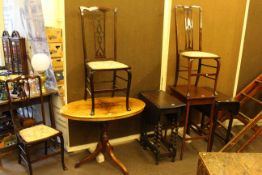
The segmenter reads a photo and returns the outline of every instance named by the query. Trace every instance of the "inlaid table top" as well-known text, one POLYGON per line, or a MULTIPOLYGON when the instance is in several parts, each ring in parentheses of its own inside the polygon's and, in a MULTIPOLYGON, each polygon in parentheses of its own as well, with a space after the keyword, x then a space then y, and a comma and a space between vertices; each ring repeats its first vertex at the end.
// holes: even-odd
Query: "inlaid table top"
POLYGON ((67 118, 72 120, 85 121, 104 121, 117 120, 119 119, 131 117, 142 112, 145 106, 144 102, 138 99, 134 98, 129 98, 129 102, 131 110, 129 111, 126 110, 126 98, 124 97, 98 97, 100 98, 95 98, 95 115, 90 115, 91 109, 91 100, 92 99, 75 101, 64 105, 60 111, 63 116, 67 118))

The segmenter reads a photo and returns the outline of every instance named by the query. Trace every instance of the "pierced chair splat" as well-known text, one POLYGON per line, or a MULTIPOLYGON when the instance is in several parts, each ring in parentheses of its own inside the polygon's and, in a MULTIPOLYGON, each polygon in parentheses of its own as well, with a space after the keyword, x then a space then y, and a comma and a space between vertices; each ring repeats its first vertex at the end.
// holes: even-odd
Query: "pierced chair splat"
POLYGON ((64 140, 61 132, 53 128, 46 125, 43 96, 42 91, 41 84, 41 80, 39 76, 20 76, 14 79, 10 79, 6 81, 6 87, 8 96, 8 100, 9 104, 14 128, 17 139, 18 157, 18 163, 20 164, 23 162, 27 166, 29 174, 32 175, 32 166, 31 164, 37 161, 59 154, 61 155, 61 161, 64 171, 66 168, 64 161, 64 140), (38 155, 36 159, 32 160, 31 156, 32 152, 32 147, 39 149, 40 147, 36 145, 42 144, 40 143, 44 144, 44 155, 40 156, 38 155), (36 103, 40 105, 40 108, 36 110, 37 107, 35 106, 36 100, 40 100, 36 103), (37 83, 33 85, 29 83, 33 81, 37 83), (55 147, 53 151, 50 150, 54 144, 55 147), (55 145, 60 145, 60 147, 57 151, 57 147, 55 145))
POLYGON ((126 109, 131 110, 129 106, 129 98, 131 83, 132 74, 131 71, 131 67, 127 65, 117 61, 117 8, 113 9, 100 7, 88 7, 80 6, 83 48, 84 56, 85 84, 84 99, 87 99, 88 93, 91 97, 92 105, 91 111, 91 115, 95 115, 95 94, 100 93, 111 93, 111 97, 115 96, 115 92, 121 91, 125 92, 126 98, 126 109), (102 72, 106 72, 106 75, 102 74, 102 72), (95 73, 98 77, 95 78, 95 73), (126 83, 126 86, 123 84, 126 83), (99 87, 95 87, 99 85, 99 87))

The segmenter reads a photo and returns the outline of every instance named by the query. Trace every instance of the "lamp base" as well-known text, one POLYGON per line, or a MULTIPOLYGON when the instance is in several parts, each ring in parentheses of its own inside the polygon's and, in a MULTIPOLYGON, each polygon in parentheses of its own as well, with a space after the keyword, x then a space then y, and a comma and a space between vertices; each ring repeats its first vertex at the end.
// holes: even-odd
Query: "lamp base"
POLYGON ((42 93, 46 93, 47 91, 46 86, 45 88, 45 83, 47 79, 45 72, 40 72, 42 73, 38 73, 40 74, 41 84, 41 89, 42 93))

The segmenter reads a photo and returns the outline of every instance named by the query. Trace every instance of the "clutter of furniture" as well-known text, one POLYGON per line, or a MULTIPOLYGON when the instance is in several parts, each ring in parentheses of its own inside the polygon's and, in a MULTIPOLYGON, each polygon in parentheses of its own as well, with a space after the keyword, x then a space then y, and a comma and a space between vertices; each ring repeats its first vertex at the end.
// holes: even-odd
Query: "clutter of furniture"
POLYGON ((21 37, 17 31, 13 31, 11 37, 6 30, 4 31, 2 36, 3 50, 5 63, 5 67, 1 69, 0 82, 0 127, 1 131, 0 138, 0 158, 10 153, 12 153, 17 149, 19 163, 25 165, 28 170, 29 174, 32 174, 32 163, 54 155, 61 154, 61 158, 63 169, 66 169, 64 162, 64 143, 62 134, 63 133, 55 129, 55 123, 53 110, 52 97, 58 91, 45 88, 45 83, 46 79, 45 72, 49 67, 51 63, 50 59, 46 54, 42 53, 34 54, 31 60, 32 69, 41 75, 41 78, 38 76, 29 75, 27 56, 26 51, 25 38, 21 37), (32 160, 31 156, 32 152, 31 147, 38 148, 39 144, 43 144, 45 146, 44 156, 32 160), (44 103, 47 103, 49 108, 49 118, 46 118, 45 113, 44 103), (46 121, 51 124, 46 125, 46 121), (40 104, 40 108, 36 107, 40 104))
MULTIPOLYGON (((176 33, 176 63, 174 85, 170 87, 170 93, 162 91, 144 91, 139 94, 139 99, 130 97, 132 75, 130 66, 118 61, 117 48, 117 10, 103 7, 88 7, 80 6, 81 28, 85 78, 84 96, 82 100, 74 101, 64 105, 61 109, 61 114, 64 118, 75 121, 98 123, 101 133, 95 150, 75 164, 75 168, 96 158, 99 153, 108 153, 111 159, 124 175, 128 175, 127 167, 113 154, 113 148, 109 141, 109 124, 117 120, 133 117, 141 116, 141 129, 139 142, 142 147, 151 151, 155 159, 155 163, 159 164, 160 159, 169 158, 174 162, 177 154, 178 128, 182 126, 180 158, 182 161, 187 141, 201 139, 207 141, 207 152, 212 151, 213 142, 217 127, 223 127, 226 131, 226 136, 220 136, 226 144, 220 151, 224 151, 234 146, 250 129, 255 132, 248 141, 236 151, 240 152, 261 134, 262 128, 257 124, 262 116, 260 110, 252 119, 239 110, 249 100, 253 101, 261 106, 261 101, 256 96, 261 90, 262 74, 258 77, 234 98, 229 97, 217 91, 218 78, 220 69, 220 56, 213 53, 202 51, 202 10, 200 6, 177 5, 174 10, 176 33), (233 121, 236 117, 246 125, 239 133, 230 140, 233 121), (194 123, 195 116, 191 112, 193 108, 201 112, 200 123, 194 123), (223 123, 226 119, 230 119, 226 128, 223 123), (124 92, 124 96, 118 96, 117 92, 124 92), (209 87, 203 86, 208 83, 209 87), (192 134, 191 130, 197 133, 192 134)), ((12 32, 11 36, 4 30, 2 37, 6 72, 0 74, 0 156, 17 148, 18 158, 18 164, 25 164, 30 175, 33 173, 31 164, 54 155, 60 154, 62 167, 66 171, 64 159, 64 140, 62 132, 57 130, 53 112, 52 95, 57 94, 57 90, 50 90, 45 87, 46 76, 45 72, 52 62, 53 67, 58 84, 58 90, 61 96, 64 97, 64 88, 62 42, 61 31, 49 28, 47 40, 49 45, 52 61, 46 54, 40 53, 35 54, 30 61, 32 68, 41 76, 29 75, 25 44, 25 38, 20 37, 17 31, 12 32), (37 159, 31 159, 31 147, 39 148, 39 143, 44 145, 44 155, 37 159), (44 102, 48 103, 50 119, 45 118, 44 102), (51 123, 49 127, 47 120, 51 123)), ((198 174, 205 174, 209 165, 208 156, 214 156, 219 160, 221 155, 233 159, 225 154, 199 153, 198 174)))

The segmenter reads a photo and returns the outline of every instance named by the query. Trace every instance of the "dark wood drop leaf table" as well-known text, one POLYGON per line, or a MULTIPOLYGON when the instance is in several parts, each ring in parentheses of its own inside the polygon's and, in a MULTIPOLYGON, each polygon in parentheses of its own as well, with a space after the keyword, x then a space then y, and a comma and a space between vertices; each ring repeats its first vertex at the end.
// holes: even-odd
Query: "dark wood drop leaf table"
POLYGON ((160 158, 171 157, 173 162, 174 162, 176 155, 177 146, 176 145, 178 134, 178 123, 182 113, 185 106, 185 103, 182 102, 175 97, 170 95, 163 91, 149 91, 140 93, 140 98, 147 104, 143 113, 141 128, 140 144, 145 148, 150 148, 155 157, 155 163, 158 164, 160 158), (154 128, 154 134, 148 134, 148 131, 150 131, 152 124, 154 128), (167 137, 167 130, 171 129, 170 138, 167 137))

